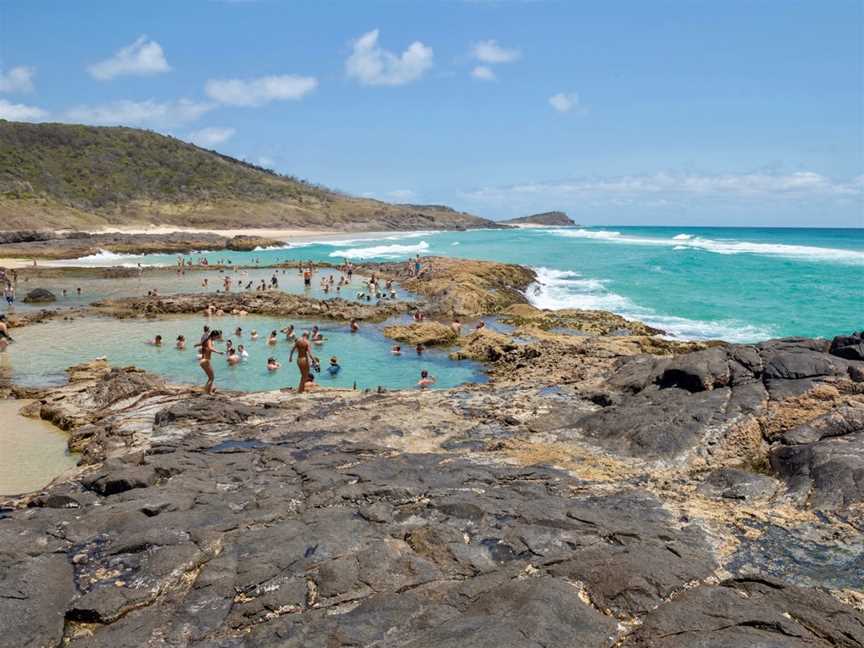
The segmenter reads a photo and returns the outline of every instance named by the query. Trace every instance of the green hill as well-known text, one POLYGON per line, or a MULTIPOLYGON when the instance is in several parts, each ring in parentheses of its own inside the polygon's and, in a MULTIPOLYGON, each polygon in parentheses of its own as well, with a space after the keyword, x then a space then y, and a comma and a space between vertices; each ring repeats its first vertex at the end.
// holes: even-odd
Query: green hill
POLYGON ((355 198, 153 132, 123 127, 95 127, 79 125, 18 123, 0 120, 0 229, 61 228, 83 229, 104 226, 173 225, 218 228, 257 227, 295 227, 367 230, 480 227, 495 226, 493 222, 437 205, 396 205, 369 199, 355 198))

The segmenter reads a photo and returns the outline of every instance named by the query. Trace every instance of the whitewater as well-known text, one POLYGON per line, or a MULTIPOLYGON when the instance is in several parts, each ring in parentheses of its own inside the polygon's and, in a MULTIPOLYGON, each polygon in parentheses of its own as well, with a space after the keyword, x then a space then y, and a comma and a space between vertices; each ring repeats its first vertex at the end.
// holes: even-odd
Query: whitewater
MULTIPOLYGON (((793 336, 830 337, 864 328, 864 229, 804 229, 653 227, 577 227, 392 233, 375 237, 288 242, 282 247, 248 253, 219 251, 218 256, 233 262, 271 264, 302 259, 323 262, 397 261, 435 255, 490 260, 531 266, 537 274, 537 281, 525 291, 529 301, 540 308, 575 308, 608 310, 665 330, 669 336, 684 339, 721 339, 733 342, 752 342, 774 337, 793 336)), ((172 265, 177 258, 171 255, 130 256, 102 253, 73 262, 79 265, 172 265)))

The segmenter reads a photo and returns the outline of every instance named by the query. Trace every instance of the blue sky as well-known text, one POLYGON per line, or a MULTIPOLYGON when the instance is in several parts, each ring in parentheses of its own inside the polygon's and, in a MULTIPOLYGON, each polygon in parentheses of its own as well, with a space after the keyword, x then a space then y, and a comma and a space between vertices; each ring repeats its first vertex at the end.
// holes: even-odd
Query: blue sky
POLYGON ((859 0, 785 1, 572 2, 549 0, 469 0, 290 2, 277 0, 89 1, 0 0, 0 118, 130 125, 163 132, 344 191, 392 201, 442 203, 494 218, 563 208, 577 221, 590 224, 864 226, 864 46, 862 4, 859 0))

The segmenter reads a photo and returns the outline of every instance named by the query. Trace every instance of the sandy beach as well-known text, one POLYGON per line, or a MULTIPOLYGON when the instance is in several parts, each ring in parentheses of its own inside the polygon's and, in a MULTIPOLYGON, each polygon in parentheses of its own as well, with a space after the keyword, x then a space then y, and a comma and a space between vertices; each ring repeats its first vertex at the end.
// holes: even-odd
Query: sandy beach
POLYGON ((18 269, 28 267, 32 267, 32 260, 17 258, 0 258, 0 268, 14 269, 18 269))

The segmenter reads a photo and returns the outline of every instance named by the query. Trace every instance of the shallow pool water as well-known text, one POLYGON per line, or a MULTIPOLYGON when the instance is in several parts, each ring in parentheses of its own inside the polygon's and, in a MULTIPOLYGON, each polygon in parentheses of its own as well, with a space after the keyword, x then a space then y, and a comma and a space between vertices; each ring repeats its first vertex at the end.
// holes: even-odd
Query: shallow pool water
MULTIPOLYGON (((101 300, 143 296, 154 290, 163 295, 182 293, 216 292, 223 290, 223 281, 226 276, 232 279, 232 292, 246 292, 245 287, 252 281, 252 293, 263 279, 270 286, 271 277, 276 276, 279 290, 323 300, 341 297, 348 300, 357 300, 357 293, 363 289, 365 278, 355 274, 351 284, 337 291, 340 273, 329 268, 317 271, 309 288, 304 286, 302 277, 296 269, 250 268, 235 272, 230 270, 222 271, 216 269, 190 272, 180 275, 173 272, 146 273, 139 277, 121 278, 32 278, 28 280, 20 279, 17 285, 17 302, 13 308, 20 312, 50 307, 81 307, 101 300), (46 288, 56 295, 57 301, 50 304, 26 304, 22 301, 28 292, 36 288, 46 288), (322 288, 321 281, 334 276, 334 286, 326 293, 322 288)), ((396 286, 397 298, 404 301, 412 301, 415 297, 396 286)), ((4 301, 0 306, 5 312, 6 306, 4 301)))
MULTIPOLYGON (((192 346, 199 341, 204 323, 223 331, 225 339, 246 346, 250 359, 236 366, 229 366, 222 355, 213 357, 217 388, 246 391, 264 391, 297 386, 299 374, 296 364, 287 360, 292 344, 281 333, 275 346, 268 345, 266 339, 270 332, 294 323, 298 334, 310 329, 314 322, 259 316, 236 317, 228 316, 207 320, 201 317, 185 317, 162 320, 117 320, 105 318, 87 318, 70 321, 54 321, 13 330, 16 341, 0 358, 0 365, 7 365, 15 382, 23 385, 40 386, 65 383, 67 367, 103 356, 114 366, 135 366, 161 375, 174 382, 203 384, 206 380, 198 364, 197 352, 192 346), (276 372, 267 372, 266 363, 269 356, 275 357, 283 366, 276 372), (157 348, 144 343, 158 334, 163 336, 165 346, 157 348), (175 339, 182 334, 187 338, 188 349, 175 349, 175 339), (253 329, 259 333, 259 340, 250 339, 253 329), (243 328, 243 336, 233 333, 238 326, 243 328)), ((412 347, 405 347, 401 356, 391 355, 392 342, 374 325, 362 325, 359 333, 353 335, 343 323, 322 322, 320 328, 327 341, 314 347, 314 353, 320 358, 322 370, 315 378, 323 386, 364 389, 382 387, 392 389, 413 388, 419 379, 421 370, 427 370, 437 379, 436 388, 446 388, 469 382, 484 382, 486 378, 479 363, 450 360, 444 350, 428 350, 419 357, 412 347), (334 378, 325 370, 331 356, 336 356, 342 369, 334 378)), ((216 349, 224 351, 224 341, 216 349)))
POLYGON ((15 495, 33 491, 41 488, 58 475, 76 465, 78 456, 70 453, 67 448, 68 435, 49 423, 20 416, 17 412, 29 401, 0 400, 0 495, 15 495))

